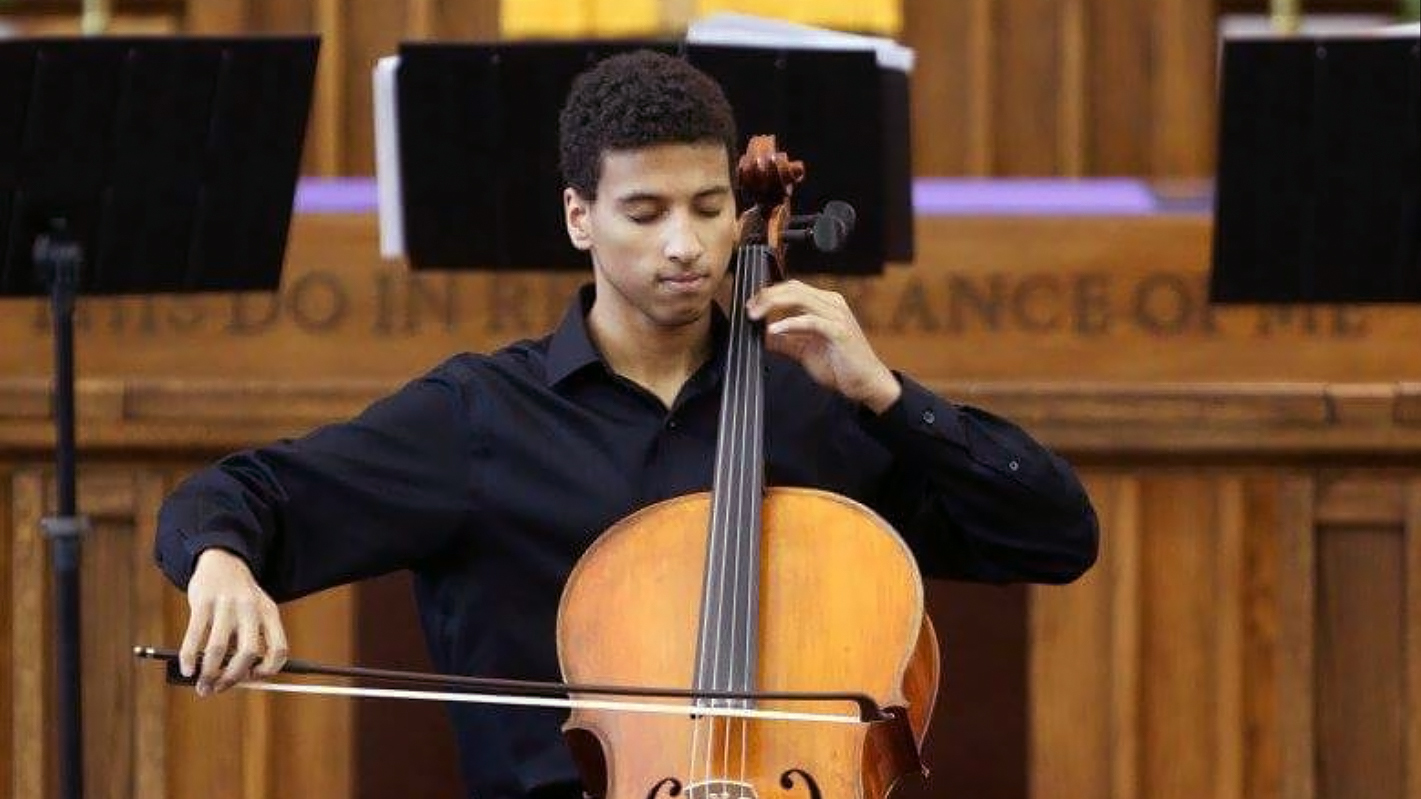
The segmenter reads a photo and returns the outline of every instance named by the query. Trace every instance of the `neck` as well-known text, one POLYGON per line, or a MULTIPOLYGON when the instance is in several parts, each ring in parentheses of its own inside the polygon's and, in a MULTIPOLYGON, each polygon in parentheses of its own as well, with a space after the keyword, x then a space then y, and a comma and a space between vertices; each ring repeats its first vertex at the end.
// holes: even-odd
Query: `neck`
POLYGON ((671 329, 648 322, 636 323, 607 319, 605 309, 599 313, 599 306, 595 303, 588 316, 589 335, 608 365, 615 373, 644 387, 659 397, 669 407, 686 381, 711 356, 710 315, 671 329))

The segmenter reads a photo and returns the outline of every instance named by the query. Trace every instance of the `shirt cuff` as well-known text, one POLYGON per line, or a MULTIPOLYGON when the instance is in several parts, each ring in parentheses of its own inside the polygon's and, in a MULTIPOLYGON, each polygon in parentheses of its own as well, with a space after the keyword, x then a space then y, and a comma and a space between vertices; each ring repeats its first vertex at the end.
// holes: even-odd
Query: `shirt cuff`
POLYGON ((231 533, 207 533, 192 535, 184 533, 181 538, 182 543, 181 554, 175 557, 184 561, 179 563, 166 563, 167 558, 173 553, 159 551, 160 566, 169 571, 175 583, 184 591, 195 570, 198 559, 203 552, 215 548, 225 550, 242 559, 254 575, 258 573, 254 560, 241 536, 231 533))
POLYGON ((895 372, 902 388, 900 398, 879 415, 864 407, 861 416, 864 427, 872 436, 891 448, 897 446, 912 446, 924 436, 949 442, 965 449, 967 445, 961 411, 954 405, 905 375, 895 372))

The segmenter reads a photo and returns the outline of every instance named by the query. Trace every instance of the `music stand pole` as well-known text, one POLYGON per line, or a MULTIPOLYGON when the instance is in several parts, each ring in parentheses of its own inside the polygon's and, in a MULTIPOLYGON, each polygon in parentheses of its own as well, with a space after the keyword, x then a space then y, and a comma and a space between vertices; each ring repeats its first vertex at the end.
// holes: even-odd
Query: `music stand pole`
POLYGON ((80 563, 81 537, 87 528, 87 520, 77 514, 73 314, 84 259, 81 245, 67 237, 63 220, 55 220, 49 232, 37 236, 33 249, 34 263, 50 292, 55 364, 53 395, 56 433, 56 515, 42 518, 42 530, 50 545, 56 622, 57 711, 59 734, 60 796, 64 799, 81 799, 83 792, 82 709, 80 642, 80 563))
MULTIPOLYGON (((303 35, 246 37, 97 37, 0 40, 0 227, 0 298, 49 299, 54 340, 55 505, 41 524, 51 557, 55 635, 54 711, 37 724, 44 761, 53 742, 62 799, 81 799, 86 767, 126 753, 86 754, 81 708, 84 700, 81 609, 81 543, 89 525, 77 508, 75 381, 75 306, 79 297, 275 290, 279 284, 313 88, 319 38, 303 35)), ((95 673, 111 674, 104 666, 128 652, 89 651, 95 673)), ((109 687, 89 687, 90 704, 113 694, 109 687)))

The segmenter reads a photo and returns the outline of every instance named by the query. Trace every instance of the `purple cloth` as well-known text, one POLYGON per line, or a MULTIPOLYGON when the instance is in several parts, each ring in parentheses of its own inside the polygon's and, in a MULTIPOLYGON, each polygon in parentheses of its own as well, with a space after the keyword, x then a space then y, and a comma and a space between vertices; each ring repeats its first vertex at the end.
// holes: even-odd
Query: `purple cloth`
POLYGON ((1062 179, 953 179, 932 178, 916 180, 913 185, 913 203, 916 213, 924 215, 1131 215, 1156 212, 1154 196, 1143 182, 1129 179, 1068 180, 1062 179))
MULTIPOLYGON (((1011 215, 1065 216, 1080 215, 1134 215, 1178 212, 1200 212, 1209 210, 1208 197, 1161 199, 1144 181, 1124 178, 1094 179, 979 179, 924 178, 914 181, 913 202, 916 213, 925 216, 978 216, 1011 215)), ((303 179, 298 186, 295 207, 298 213, 320 214, 337 213, 375 213, 377 209, 375 181, 370 178, 339 178, 335 179, 303 179)))

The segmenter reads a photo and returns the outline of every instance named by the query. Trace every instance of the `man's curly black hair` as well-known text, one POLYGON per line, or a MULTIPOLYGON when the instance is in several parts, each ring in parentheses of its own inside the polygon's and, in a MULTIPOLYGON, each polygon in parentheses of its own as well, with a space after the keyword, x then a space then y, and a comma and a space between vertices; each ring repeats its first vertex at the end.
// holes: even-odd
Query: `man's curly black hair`
POLYGON ((729 165, 737 160, 737 135, 733 112, 719 84, 681 58, 644 49, 608 57, 576 77, 559 117, 560 137, 560 165, 565 182, 586 199, 595 200, 604 152, 671 143, 724 143, 729 165))

